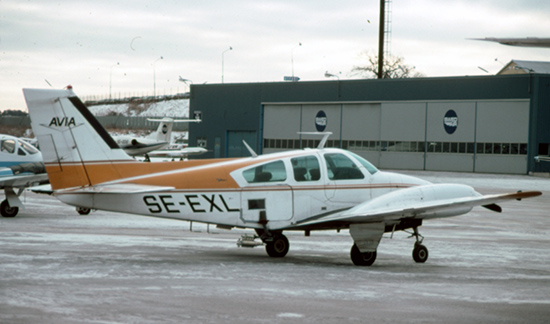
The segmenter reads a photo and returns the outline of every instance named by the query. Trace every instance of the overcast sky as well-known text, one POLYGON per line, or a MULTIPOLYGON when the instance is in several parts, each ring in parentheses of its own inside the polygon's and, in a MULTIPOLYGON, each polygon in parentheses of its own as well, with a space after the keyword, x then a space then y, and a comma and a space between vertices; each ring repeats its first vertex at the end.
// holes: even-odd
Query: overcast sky
MULTIPOLYGON (((152 94, 155 83, 157 94, 183 92, 189 89, 177 79, 179 75, 196 83, 222 83, 222 53, 231 46, 233 50, 224 53, 224 83, 245 82, 282 81, 284 76, 296 75, 303 80, 327 80, 323 73, 339 74, 341 79, 358 78, 349 74, 353 67, 364 64, 361 53, 367 51, 376 54, 378 49, 379 0, 344 0, 340 1, 286 0, 271 1, 253 0, 190 0, 108 1, 0 0, 0 109, 26 109, 21 89, 54 87, 60 89, 71 83, 79 96, 119 94, 130 95, 152 94)), ((527 48, 506 46, 495 43, 470 40, 466 38, 503 37, 550 37, 550 0, 394 0, 392 6, 391 54, 406 58, 404 62, 429 77, 445 76, 484 75, 479 66, 494 74, 512 59, 550 61, 550 49, 527 48)))

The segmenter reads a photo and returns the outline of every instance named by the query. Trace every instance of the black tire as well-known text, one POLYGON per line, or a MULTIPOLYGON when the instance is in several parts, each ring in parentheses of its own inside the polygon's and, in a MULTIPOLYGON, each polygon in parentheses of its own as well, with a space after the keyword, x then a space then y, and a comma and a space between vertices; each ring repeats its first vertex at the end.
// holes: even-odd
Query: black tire
POLYGON ((286 236, 281 234, 280 234, 273 236, 272 240, 266 243, 266 251, 269 256, 272 257, 280 258, 286 256, 289 250, 289 242, 286 236))
POLYGON ((356 244, 354 244, 351 249, 350 254, 351 259, 354 265, 359 266, 370 266, 375 262, 377 255, 377 251, 361 253, 359 249, 356 244))
POLYGON ((417 244, 413 250, 412 254, 413 258, 416 263, 425 263, 427 260, 429 255, 428 250, 424 245, 418 244, 417 244))
POLYGON ((1 204, 0 202, 0 214, 4 217, 15 217, 18 213, 19 208, 15 206, 14 207, 10 207, 9 203, 7 200, 3 200, 1 204))
POLYGON ((80 207, 76 207, 76 211, 81 215, 86 215, 90 214, 91 210, 90 208, 80 207))

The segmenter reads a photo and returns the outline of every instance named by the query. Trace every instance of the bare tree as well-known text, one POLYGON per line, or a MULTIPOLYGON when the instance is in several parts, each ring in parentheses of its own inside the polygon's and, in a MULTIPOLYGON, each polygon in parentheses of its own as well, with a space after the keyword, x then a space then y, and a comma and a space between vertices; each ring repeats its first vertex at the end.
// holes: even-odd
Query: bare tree
MULTIPOLYGON (((403 57, 390 55, 390 56, 384 58, 383 73, 383 78, 390 78, 392 79, 399 78, 424 77, 425 75, 415 70, 415 66, 405 65, 403 57)), ((367 78, 378 78, 378 56, 366 51, 361 54, 361 56, 366 58, 367 63, 363 66, 356 66, 351 70, 352 75, 367 78)))

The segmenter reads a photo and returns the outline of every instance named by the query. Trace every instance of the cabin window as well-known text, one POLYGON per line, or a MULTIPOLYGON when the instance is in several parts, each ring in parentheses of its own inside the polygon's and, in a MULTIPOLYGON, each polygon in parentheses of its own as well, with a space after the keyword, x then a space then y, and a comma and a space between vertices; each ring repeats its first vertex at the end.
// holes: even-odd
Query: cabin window
POLYGON ((286 181, 286 170, 283 161, 275 161, 248 169, 243 171, 243 176, 248 183, 256 183, 273 182, 286 181))
POLYGON ((318 159, 314 156, 306 156, 304 157, 299 157, 291 159, 291 163, 293 168, 294 178, 297 182, 308 181, 316 181, 320 180, 320 168, 318 159))
POLYGON ((365 178, 363 174, 358 167, 353 161, 343 154, 337 153, 328 153, 324 155, 327 167, 328 176, 330 180, 340 180, 361 179, 365 178))
POLYGON ((15 151, 15 141, 13 140, 5 140, 1 142, 0 149, 3 152, 13 154, 15 151))

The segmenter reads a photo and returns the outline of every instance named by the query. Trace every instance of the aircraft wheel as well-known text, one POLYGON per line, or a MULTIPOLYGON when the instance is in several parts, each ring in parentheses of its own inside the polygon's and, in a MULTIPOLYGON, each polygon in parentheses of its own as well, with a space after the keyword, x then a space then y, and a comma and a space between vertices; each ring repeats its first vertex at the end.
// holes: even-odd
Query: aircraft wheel
POLYGON ((7 200, 3 200, 1 204, 0 205, 0 214, 4 217, 15 217, 18 213, 19 208, 17 207, 10 207, 9 203, 7 200))
POLYGON ((428 257, 428 250, 424 245, 418 244, 417 244, 413 250, 413 251, 412 255, 415 262, 419 263, 423 263, 427 261, 428 257))
POLYGON ((76 207, 76 211, 81 215, 86 215, 90 214, 91 210, 90 208, 80 207, 76 207))
POLYGON ((375 262, 377 255, 377 251, 361 253, 359 249, 356 244, 354 244, 351 249, 350 254, 351 259, 354 264, 354 265, 361 266, 370 266, 375 262))
POLYGON ((286 236, 281 234, 277 234, 279 235, 274 235, 272 241, 266 243, 266 250, 267 254, 271 257, 279 257, 277 258, 283 257, 288 253, 289 249, 289 242, 286 236))

